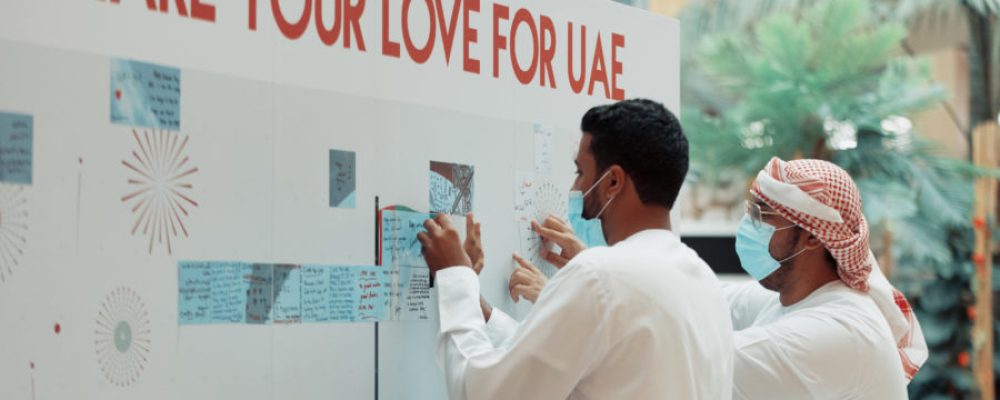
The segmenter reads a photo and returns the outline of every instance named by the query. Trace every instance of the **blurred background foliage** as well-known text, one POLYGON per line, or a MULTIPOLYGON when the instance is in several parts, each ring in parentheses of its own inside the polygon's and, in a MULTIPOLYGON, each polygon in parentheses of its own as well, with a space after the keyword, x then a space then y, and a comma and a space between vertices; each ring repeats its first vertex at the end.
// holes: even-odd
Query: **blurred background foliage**
MULTIPOLYGON (((969 30, 968 60, 969 106, 968 126, 961 127, 966 136, 979 123, 996 119, 1000 108, 1000 32, 997 22, 1000 0, 689 0, 679 14, 682 24, 682 121, 691 141, 692 182, 709 186, 734 176, 747 181, 774 155, 784 159, 817 158, 832 161, 848 170, 858 183, 872 231, 873 248, 887 266, 892 266, 892 279, 913 303, 931 349, 931 357, 909 387, 911 398, 970 398, 978 395, 970 370, 973 272, 972 180, 976 174, 996 174, 975 169, 967 160, 947 156, 938 144, 925 138, 914 126, 913 115, 946 101, 949 93, 931 80, 926 59, 915 56, 907 41, 909 29, 933 30, 961 18, 969 30)), ((994 289, 1000 288, 1000 274, 994 272, 994 289)))

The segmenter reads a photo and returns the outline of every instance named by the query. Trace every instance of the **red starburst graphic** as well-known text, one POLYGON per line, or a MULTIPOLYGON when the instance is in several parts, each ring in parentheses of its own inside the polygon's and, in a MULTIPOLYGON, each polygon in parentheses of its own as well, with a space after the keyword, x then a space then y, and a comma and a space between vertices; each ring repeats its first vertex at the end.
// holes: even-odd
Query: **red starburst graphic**
POLYGON ((194 186, 188 181, 199 169, 191 164, 189 157, 184 153, 190 137, 173 132, 160 130, 152 131, 144 130, 140 136, 133 128, 132 132, 137 147, 132 150, 130 158, 121 161, 132 175, 128 180, 131 191, 120 200, 132 206, 131 210, 135 217, 135 221, 131 231, 132 236, 140 233, 148 238, 148 252, 152 254, 154 244, 166 244, 168 253, 172 253, 172 238, 178 238, 180 234, 189 237, 187 229, 183 221, 189 216, 189 208, 194 209, 199 204, 189 196, 194 186))

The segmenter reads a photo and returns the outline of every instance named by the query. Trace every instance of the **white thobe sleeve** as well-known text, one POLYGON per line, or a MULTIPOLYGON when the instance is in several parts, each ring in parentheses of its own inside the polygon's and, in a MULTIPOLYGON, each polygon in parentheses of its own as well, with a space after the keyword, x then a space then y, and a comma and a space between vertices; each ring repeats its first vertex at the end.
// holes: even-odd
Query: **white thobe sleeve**
POLYGON ((520 323, 498 308, 494 307, 491 312, 491 316, 485 325, 485 330, 490 340, 494 347, 499 347, 512 337, 518 328, 520 323))
POLYGON ((722 288, 723 294, 730 308, 731 317, 734 330, 741 330, 751 326, 766 304, 772 301, 779 294, 764 288, 756 281, 734 283, 726 282, 722 282, 722 288))
POLYGON ((601 322, 608 318, 606 307, 607 292, 600 284, 599 271, 571 263, 558 278, 550 281, 529 314, 512 335, 498 346, 490 339, 479 303, 479 279, 471 269, 463 267, 447 268, 436 273, 441 328, 438 339, 438 362, 443 368, 450 399, 454 400, 471 399, 514 399, 521 400, 566 398, 594 364, 603 357, 608 347, 607 325, 601 322))

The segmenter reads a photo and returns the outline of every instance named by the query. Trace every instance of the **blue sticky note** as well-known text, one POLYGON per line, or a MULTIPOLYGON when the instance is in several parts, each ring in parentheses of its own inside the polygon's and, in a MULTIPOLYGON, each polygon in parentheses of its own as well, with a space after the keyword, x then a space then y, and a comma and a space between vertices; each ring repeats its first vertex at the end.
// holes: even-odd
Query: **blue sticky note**
POLYGON ((124 59, 112 59, 110 69, 110 119, 112 123, 151 128, 180 131, 180 117, 181 74, 180 70, 176 68, 124 59))
POLYGON ((207 324, 212 322, 211 314, 213 302, 212 295, 212 282, 213 278, 211 266, 206 262, 187 262, 183 261, 178 263, 178 321, 180 325, 193 324, 207 324))
POLYGON ((274 303, 272 313, 274 323, 298 323, 302 322, 301 290, 301 267, 298 265, 287 265, 279 264, 274 266, 274 303))
POLYGON ((386 282, 380 273, 381 267, 366 266, 364 267, 356 267, 357 273, 357 310, 356 321, 368 322, 369 321, 380 321, 386 319, 386 282))
POLYGON ((381 265, 388 266, 398 266, 427 267, 421 251, 421 245, 416 237, 418 233, 425 230, 422 225, 430 217, 426 214, 402 209, 387 209, 382 211, 381 230, 381 265))
POLYGON ((428 268, 399 267, 400 277, 397 286, 393 289, 396 311, 392 319, 404 321, 428 320, 433 312, 434 303, 431 298, 431 292, 429 283, 430 273, 428 268))
POLYGON ((316 265, 302 265, 300 273, 301 279, 301 302, 302 322, 307 323, 334 321, 331 311, 332 299, 333 291, 330 282, 330 274, 335 267, 316 265))
POLYGON ((356 174, 356 153, 349 151, 329 150, 329 206, 337 208, 355 208, 356 174))
POLYGON ((211 323, 246 323, 246 306, 249 295, 250 284, 245 278, 252 273, 252 264, 236 262, 211 263, 212 273, 211 289, 212 296, 211 323))
POLYGON ((341 322, 353 322, 358 320, 358 306, 360 289, 358 283, 359 272, 356 268, 348 266, 335 266, 330 268, 328 281, 330 292, 329 301, 330 320, 341 322))
POLYGON ((0 182, 5 182, 19 184, 32 184, 33 144, 33 117, 28 115, 0 112, 0 182))

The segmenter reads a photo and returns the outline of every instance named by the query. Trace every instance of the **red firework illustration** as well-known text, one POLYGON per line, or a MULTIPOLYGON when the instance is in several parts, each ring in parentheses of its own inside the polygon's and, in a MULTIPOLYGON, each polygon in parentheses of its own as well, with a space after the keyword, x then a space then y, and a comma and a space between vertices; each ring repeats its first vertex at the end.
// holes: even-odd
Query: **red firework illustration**
POLYGON ((199 206, 189 195, 194 186, 187 180, 200 169, 191 165, 189 158, 184 152, 190 136, 163 130, 152 131, 144 130, 141 135, 133 129, 132 131, 137 147, 131 151, 131 157, 121 161, 132 175, 127 181, 132 190, 120 200, 132 206, 131 210, 135 217, 135 222, 131 230, 132 235, 140 233, 148 238, 148 252, 152 254, 154 243, 165 244, 168 252, 172 254, 172 238, 178 238, 181 233, 188 238, 188 232, 183 220, 189 216, 189 209, 199 206))

